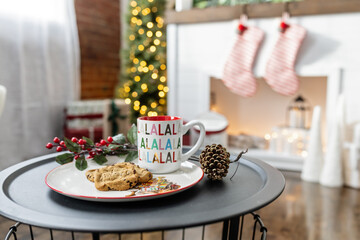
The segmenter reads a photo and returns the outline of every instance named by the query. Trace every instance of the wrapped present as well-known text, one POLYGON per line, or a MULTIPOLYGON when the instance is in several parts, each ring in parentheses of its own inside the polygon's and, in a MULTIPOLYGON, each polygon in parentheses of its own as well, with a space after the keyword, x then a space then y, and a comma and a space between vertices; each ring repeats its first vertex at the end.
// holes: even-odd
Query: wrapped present
POLYGON ((129 106, 121 99, 110 100, 109 98, 105 100, 87 100, 70 102, 65 109, 65 117, 64 136, 68 138, 75 137, 80 138, 84 136, 89 138, 97 142, 108 137, 121 133, 126 133, 130 127, 129 116, 129 106))

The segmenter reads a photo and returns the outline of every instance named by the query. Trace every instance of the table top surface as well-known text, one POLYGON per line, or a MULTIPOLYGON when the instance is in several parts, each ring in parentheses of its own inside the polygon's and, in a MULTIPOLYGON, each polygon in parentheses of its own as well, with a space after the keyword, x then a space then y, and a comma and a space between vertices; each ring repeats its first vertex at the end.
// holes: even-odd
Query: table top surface
MULTIPOLYGON (((282 193, 286 182, 280 172, 262 161, 245 157, 241 157, 238 171, 230 181, 230 176, 234 173, 237 163, 230 164, 229 173, 227 177, 221 181, 210 181, 205 177, 197 184, 189 189, 171 196, 149 200, 133 202, 93 202, 75 199, 58 194, 47 187, 44 180, 47 173, 58 165, 55 161, 55 154, 50 154, 19 163, 0 172, 0 215, 16 221, 36 226, 54 229, 91 232, 134 232, 173 229, 201 225, 219 221, 242 215, 259 209, 273 201, 282 193)), ((232 155, 232 160, 236 157, 232 155)))

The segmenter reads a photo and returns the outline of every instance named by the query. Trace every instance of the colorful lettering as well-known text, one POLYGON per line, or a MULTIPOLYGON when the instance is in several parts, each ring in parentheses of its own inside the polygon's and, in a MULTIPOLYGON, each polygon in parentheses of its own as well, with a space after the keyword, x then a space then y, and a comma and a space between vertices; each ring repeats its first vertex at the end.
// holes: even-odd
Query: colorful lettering
POLYGON ((168 139, 166 145, 165 150, 169 149, 172 150, 172 147, 170 139, 168 139))
POLYGON ((147 124, 145 122, 145 133, 146 135, 150 135, 151 134, 147 132, 147 124))
POLYGON ((173 135, 177 135, 177 133, 175 131, 175 124, 173 124, 173 135))
POLYGON ((177 149, 181 148, 181 138, 179 138, 178 142, 177 149))
POLYGON ((153 138, 153 141, 151 149, 153 150, 154 149, 158 150, 159 148, 158 149, 158 145, 155 138, 154 140, 153 138))
POLYGON ((155 124, 153 124, 152 127, 151 133, 150 133, 152 136, 153 132, 156 136, 157 134, 157 130, 155 124))
POLYGON ((159 139, 159 150, 164 150, 164 147, 163 149, 161 145, 163 145, 161 143, 161 139, 159 139))
POLYGON ((172 135, 171 132, 170 124, 167 124, 165 132, 165 135, 169 134, 172 135))
POLYGON ((157 153, 155 153, 153 159, 152 163, 157 162, 159 163, 159 159, 157 153))
POLYGON ((171 156, 171 152, 168 152, 167 156, 166 163, 169 162, 171 163, 172 161, 171 156))
POLYGON ((166 163, 162 161, 162 153, 160 151, 160 163, 166 163))
POLYGON ((141 144, 140 148, 141 148, 145 149, 145 145, 144 138, 141 139, 141 144))
POLYGON ((165 134, 161 133, 161 124, 159 124, 159 135, 161 136, 165 134))
POLYGON ((146 149, 150 150, 148 143, 148 138, 146 138, 146 149))
POLYGON ((149 152, 147 152, 147 162, 150 163, 151 163, 149 156, 149 152))

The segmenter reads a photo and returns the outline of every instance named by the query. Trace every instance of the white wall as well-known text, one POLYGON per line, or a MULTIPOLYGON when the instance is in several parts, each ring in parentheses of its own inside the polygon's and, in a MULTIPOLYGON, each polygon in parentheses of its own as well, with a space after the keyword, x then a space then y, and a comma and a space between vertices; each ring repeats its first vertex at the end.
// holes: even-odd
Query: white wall
MULTIPOLYGON (((170 88, 169 97, 169 114, 179 115, 188 120, 207 110, 209 102, 209 76, 221 77, 224 64, 229 53, 236 35, 237 20, 227 22, 179 25, 173 24, 168 26, 168 79, 170 88)), ((301 25, 307 29, 308 34, 300 51, 296 67, 297 74, 304 76, 328 76, 328 94, 327 105, 328 119, 331 119, 332 109, 334 108, 338 89, 339 69, 343 67, 344 90, 346 101, 346 116, 348 127, 360 120, 360 27, 356 25, 360 20, 360 13, 353 13, 349 14, 340 14, 294 17, 290 21, 301 25)), ((277 30, 280 18, 259 19, 249 20, 247 24, 257 26, 266 32, 265 38, 255 63, 254 72, 259 78, 263 75, 267 61, 279 34, 277 30)))

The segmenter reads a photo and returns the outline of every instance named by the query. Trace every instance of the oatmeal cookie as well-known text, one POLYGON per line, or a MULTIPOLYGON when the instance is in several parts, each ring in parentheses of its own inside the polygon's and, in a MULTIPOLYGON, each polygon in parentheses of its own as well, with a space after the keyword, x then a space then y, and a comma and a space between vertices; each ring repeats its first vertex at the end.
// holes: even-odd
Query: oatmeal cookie
POLYGON ((86 171, 85 176, 86 174, 86 177, 89 181, 94 182, 95 178, 95 171, 98 169, 93 169, 86 171))
POLYGON ((135 163, 125 162, 120 162, 122 163, 118 163, 114 164, 114 166, 122 168, 130 168, 134 167, 136 171, 137 174, 139 175, 138 182, 143 183, 147 182, 153 178, 151 177, 153 177, 151 172, 134 164, 135 163))
POLYGON ((103 191, 116 190, 120 191, 127 190, 133 187, 137 184, 139 176, 136 172, 134 165, 131 164, 119 163, 114 165, 105 167, 99 169, 95 173, 95 186, 98 190, 103 191))
POLYGON ((153 177, 152 173, 146 169, 140 167, 136 165, 135 168, 136 171, 139 176, 138 182, 141 183, 145 183, 152 179, 153 177))

